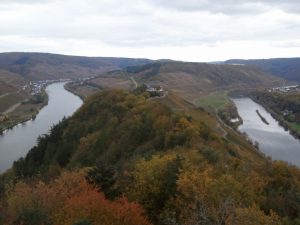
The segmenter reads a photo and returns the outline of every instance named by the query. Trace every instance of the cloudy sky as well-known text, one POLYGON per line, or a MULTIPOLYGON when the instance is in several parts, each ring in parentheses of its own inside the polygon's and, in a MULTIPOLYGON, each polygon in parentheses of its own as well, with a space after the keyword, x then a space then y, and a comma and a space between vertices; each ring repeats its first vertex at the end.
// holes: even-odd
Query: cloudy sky
POLYGON ((233 58, 263 58, 286 57, 300 57, 300 0, 294 0, 165 0, 0 0, 0 52, 20 51, 33 52, 48 52, 77 55, 100 56, 144 57, 154 59, 167 58, 190 61, 215 61, 233 58))

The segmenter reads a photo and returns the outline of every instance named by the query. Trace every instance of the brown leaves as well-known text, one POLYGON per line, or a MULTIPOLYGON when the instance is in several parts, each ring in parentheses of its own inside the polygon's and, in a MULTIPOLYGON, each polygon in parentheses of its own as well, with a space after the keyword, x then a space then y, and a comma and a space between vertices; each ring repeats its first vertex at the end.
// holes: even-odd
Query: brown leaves
POLYGON ((258 207, 252 206, 253 207, 245 208, 240 208, 236 209, 235 215, 233 215, 227 219, 226 224, 230 224, 229 225, 233 224, 254 225, 279 225, 283 224, 281 223, 279 218, 275 213, 271 211, 270 215, 265 215, 263 211, 261 211, 258 207))
POLYGON ((38 213, 44 216, 36 217, 35 225, 44 224, 67 225, 72 225, 84 219, 90 222, 94 225, 151 225, 143 216, 143 210, 138 204, 128 202, 126 198, 114 201, 110 201, 106 199, 103 193, 99 193, 96 189, 85 180, 85 173, 81 171, 79 172, 72 172, 64 173, 57 179, 47 184, 41 182, 36 184, 28 184, 21 182, 17 183, 14 189, 9 193, 7 198, 6 219, 7 224, 18 223, 28 224, 28 221, 33 221, 32 216, 38 213))

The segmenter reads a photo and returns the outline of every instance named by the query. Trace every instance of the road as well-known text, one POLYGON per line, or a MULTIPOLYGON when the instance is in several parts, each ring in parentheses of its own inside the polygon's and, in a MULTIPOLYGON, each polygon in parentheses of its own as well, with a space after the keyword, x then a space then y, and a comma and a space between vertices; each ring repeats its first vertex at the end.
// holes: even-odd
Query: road
POLYGON ((5 93, 5 94, 0 95, 0 98, 2 98, 8 95, 9 95, 9 93, 5 93))
POLYGON ((130 77, 131 80, 135 86, 136 89, 138 86, 138 84, 133 77, 130 77))
POLYGON ((14 111, 15 109, 21 105, 21 102, 18 103, 14 105, 13 105, 5 111, 4 110, 3 114, 7 114, 14 111))

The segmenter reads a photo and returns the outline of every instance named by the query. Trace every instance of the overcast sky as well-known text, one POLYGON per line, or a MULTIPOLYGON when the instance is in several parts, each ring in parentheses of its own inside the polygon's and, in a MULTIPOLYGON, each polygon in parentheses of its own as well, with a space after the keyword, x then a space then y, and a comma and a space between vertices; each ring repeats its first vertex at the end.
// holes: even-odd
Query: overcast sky
POLYGON ((267 0, 263 1, 253 0, 117 0, 0 0, 0 52, 20 51, 33 52, 45 52, 92 56, 140 57, 153 59, 166 58, 190 61, 215 61, 233 58, 263 58, 286 57, 300 57, 300 0, 267 0))

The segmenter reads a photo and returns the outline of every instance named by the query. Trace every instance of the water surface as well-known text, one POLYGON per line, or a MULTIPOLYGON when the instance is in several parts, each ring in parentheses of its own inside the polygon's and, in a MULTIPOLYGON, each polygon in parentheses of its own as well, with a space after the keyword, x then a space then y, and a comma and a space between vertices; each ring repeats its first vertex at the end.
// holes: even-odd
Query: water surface
POLYGON ((49 129, 55 124, 59 122, 64 116, 70 116, 81 106, 82 102, 80 98, 76 96, 64 89, 64 83, 55 83, 50 85, 45 89, 49 97, 48 105, 41 109, 34 121, 29 121, 23 124, 17 125, 13 129, 7 130, 4 134, 0 135, 0 173, 11 167, 13 162, 21 157, 26 155, 27 153, 36 143, 38 136, 48 133, 49 129))
POLYGON ((289 132, 284 130, 274 118, 260 105, 254 102, 251 98, 236 98, 232 99, 237 107, 239 115, 243 118, 243 123, 238 129, 242 132, 246 132, 251 139, 259 143, 260 150, 273 159, 286 161, 296 165, 300 166, 300 141, 293 137, 289 132), (258 109, 260 113, 269 123, 269 125, 265 124, 261 119, 256 112, 258 109))

